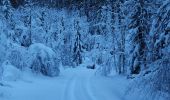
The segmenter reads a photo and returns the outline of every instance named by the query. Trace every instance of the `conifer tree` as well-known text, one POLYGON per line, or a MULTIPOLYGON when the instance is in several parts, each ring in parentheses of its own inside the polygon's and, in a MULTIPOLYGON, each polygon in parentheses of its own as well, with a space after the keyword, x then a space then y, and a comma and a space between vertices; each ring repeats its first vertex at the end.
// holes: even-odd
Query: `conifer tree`
POLYGON ((131 50, 132 59, 130 67, 131 67, 131 74, 139 74, 141 70, 145 68, 146 66, 146 61, 147 53, 146 55, 147 47, 146 38, 149 31, 148 26, 149 28, 147 21, 148 18, 147 14, 147 10, 145 8, 145 0, 136 0, 135 3, 136 9, 135 13, 131 17, 132 20, 130 26, 129 24, 129 28, 137 30, 136 31, 136 33, 132 34, 132 45, 134 46, 132 52, 131 50))
POLYGON ((80 30, 79 21, 76 22, 76 27, 77 31, 75 37, 75 41, 73 51, 74 55, 73 56, 73 62, 75 62, 76 66, 79 66, 77 65, 82 64, 82 48, 81 39, 81 35, 80 30))

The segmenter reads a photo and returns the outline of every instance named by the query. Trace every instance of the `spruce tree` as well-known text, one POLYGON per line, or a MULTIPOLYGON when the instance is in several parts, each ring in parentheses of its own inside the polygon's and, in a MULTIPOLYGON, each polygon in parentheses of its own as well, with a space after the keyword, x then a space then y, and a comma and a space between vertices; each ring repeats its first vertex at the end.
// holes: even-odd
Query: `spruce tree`
POLYGON ((135 13, 131 17, 132 20, 130 25, 129 26, 130 29, 135 29, 136 31, 136 33, 132 34, 132 43, 134 47, 131 53, 132 57, 131 66, 130 64, 131 70, 131 74, 139 74, 141 70, 145 68, 146 67, 145 63, 146 65, 146 53, 147 49, 146 38, 147 35, 149 30, 148 29, 147 16, 148 18, 147 14, 147 10, 145 8, 145 0, 136 0, 135 3, 136 9, 135 13))
POLYGON ((73 62, 75 62, 76 66, 77 66, 82 63, 82 53, 81 55, 82 51, 81 36, 80 31, 79 21, 77 21, 76 24, 77 31, 75 37, 75 41, 73 51, 74 55, 73 56, 73 62))

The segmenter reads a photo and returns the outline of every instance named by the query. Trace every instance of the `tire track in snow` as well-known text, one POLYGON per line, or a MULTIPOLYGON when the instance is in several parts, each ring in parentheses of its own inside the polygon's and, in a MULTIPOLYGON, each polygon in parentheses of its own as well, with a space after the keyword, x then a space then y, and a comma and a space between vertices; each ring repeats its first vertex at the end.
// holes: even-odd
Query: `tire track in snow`
POLYGON ((76 100, 93 100, 90 95, 89 95, 87 91, 84 83, 86 82, 84 82, 85 78, 82 77, 78 79, 77 82, 77 87, 78 85, 77 91, 79 94, 78 99, 76 100))
POLYGON ((75 77, 73 74, 70 78, 70 80, 69 78, 64 89, 63 98, 62 100, 75 100, 75 95, 74 97, 75 94, 74 93, 75 81, 75 77))
POLYGON ((97 100, 92 91, 92 88, 90 87, 91 85, 90 81, 93 79, 90 77, 86 80, 86 89, 90 96, 91 96, 92 100, 97 100))
POLYGON ((85 73, 83 73, 83 75, 78 74, 80 73, 75 73, 73 74, 67 78, 69 76, 66 77, 68 81, 66 81, 66 82, 63 95, 62 100, 96 100, 90 91, 91 91, 88 85, 89 85, 91 84, 87 81, 90 81, 90 76, 88 75, 87 77, 85 73))
POLYGON ((81 83, 82 89, 86 95, 86 98, 89 98, 85 100, 96 100, 96 99, 93 95, 93 94, 90 89, 89 87, 90 83, 89 85, 90 77, 86 77, 86 79, 85 77, 83 81, 81 81, 81 83))

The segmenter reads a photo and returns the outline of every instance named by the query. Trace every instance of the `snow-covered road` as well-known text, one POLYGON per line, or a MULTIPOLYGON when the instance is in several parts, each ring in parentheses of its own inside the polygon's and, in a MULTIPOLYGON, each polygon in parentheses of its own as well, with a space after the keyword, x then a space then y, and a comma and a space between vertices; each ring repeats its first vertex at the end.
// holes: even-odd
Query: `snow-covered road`
POLYGON ((122 77, 118 76, 113 77, 109 77, 95 76, 94 74, 94 70, 92 70, 84 68, 77 68, 73 69, 67 69, 62 72, 60 76, 55 78, 43 77, 37 77, 31 78, 32 77, 26 78, 28 79, 24 81, 10 82, 8 84, 12 85, 6 89, 10 92, 10 96, 7 98, 3 98, 6 100, 126 100, 124 97, 123 99, 125 88, 127 85, 126 79, 122 77))

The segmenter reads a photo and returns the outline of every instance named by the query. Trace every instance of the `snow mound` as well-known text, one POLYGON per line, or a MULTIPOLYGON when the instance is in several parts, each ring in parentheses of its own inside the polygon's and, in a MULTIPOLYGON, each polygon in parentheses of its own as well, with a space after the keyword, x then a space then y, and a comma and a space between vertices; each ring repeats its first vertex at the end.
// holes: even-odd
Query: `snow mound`
POLYGON ((3 71, 2 76, 2 80, 7 81, 14 81, 18 80, 21 76, 21 74, 20 70, 15 67, 14 66, 9 63, 11 62, 5 61, 2 65, 3 71))
POLYGON ((31 65, 29 65, 33 72, 36 73, 40 73, 47 76, 58 76, 60 71, 59 70, 59 65, 58 61, 56 57, 56 53, 50 48, 40 43, 35 43, 37 44, 33 44, 30 46, 28 51, 30 52, 31 57, 29 57, 29 64, 31 65))

